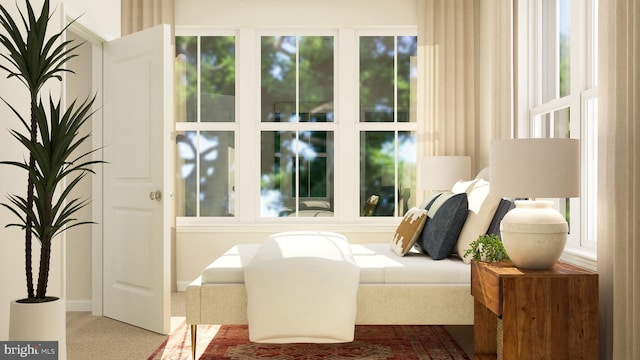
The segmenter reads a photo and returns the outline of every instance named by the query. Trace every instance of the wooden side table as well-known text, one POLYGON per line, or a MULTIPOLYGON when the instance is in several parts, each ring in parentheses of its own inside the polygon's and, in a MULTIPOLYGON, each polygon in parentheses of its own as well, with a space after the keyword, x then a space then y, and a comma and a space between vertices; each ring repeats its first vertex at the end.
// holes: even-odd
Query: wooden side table
POLYGON ((598 359, 599 350, 598 317, 598 274, 568 264, 558 263, 550 270, 529 270, 516 268, 510 263, 486 263, 473 261, 471 267, 471 291, 475 301, 474 316, 474 346, 475 360, 503 358, 507 360, 546 359, 598 359))

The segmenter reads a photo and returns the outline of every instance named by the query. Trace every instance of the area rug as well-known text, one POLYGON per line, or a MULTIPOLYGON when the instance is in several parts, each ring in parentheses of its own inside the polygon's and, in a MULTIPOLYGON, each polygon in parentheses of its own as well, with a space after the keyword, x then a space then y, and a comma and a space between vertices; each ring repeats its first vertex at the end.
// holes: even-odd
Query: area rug
MULTIPOLYGON (((198 329, 196 359, 204 360, 223 359, 252 360, 268 359, 273 360, 367 359, 374 360, 469 360, 469 358, 446 330, 440 326, 396 325, 373 326, 369 325, 356 325, 354 342, 338 344, 271 344, 253 343, 248 340, 248 329, 246 325, 220 325, 211 326, 199 325, 198 329)), ((191 359, 190 337, 187 324, 182 324, 147 360, 186 360, 191 359)))

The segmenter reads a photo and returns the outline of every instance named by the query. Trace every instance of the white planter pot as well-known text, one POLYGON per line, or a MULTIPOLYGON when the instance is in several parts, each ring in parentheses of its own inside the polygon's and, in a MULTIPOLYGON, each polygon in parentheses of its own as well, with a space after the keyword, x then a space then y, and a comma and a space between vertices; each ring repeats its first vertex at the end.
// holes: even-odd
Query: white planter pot
POLYGON ((58 341, 58 360, 67 360, 66 345, 66 303, 62 298, 54 301, 39 303, 19 303, 13 300, 10 305, 10 312, 8 340, 13 341, 58 341))

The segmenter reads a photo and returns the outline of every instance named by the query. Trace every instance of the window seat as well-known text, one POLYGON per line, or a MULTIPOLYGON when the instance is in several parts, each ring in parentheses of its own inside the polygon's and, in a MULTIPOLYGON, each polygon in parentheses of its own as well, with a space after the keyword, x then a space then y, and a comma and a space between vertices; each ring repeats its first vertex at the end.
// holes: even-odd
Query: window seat
MULTIPOLYGON (((401 258, 395 254, 388 243, 373 243, 371 244, 350 244, 351 251, 360 271, 356 305, 356 324, 459 325, 472 325, 474 318, 474 305, 470 290, 470 265, 465 263, 458 257, 453 256, 440 260, 433 260, 429 256, 413 250, 401 258)), ((206 324, 248 324, 247 309, 247 293, 244 282, 244 268, 251 260, 261 245, 255 244, 243 244, 234 246, 204 269, 201 275, 187 287, 186 321, 191 327, 192 344, 195 344, 197 325, 206 324)))

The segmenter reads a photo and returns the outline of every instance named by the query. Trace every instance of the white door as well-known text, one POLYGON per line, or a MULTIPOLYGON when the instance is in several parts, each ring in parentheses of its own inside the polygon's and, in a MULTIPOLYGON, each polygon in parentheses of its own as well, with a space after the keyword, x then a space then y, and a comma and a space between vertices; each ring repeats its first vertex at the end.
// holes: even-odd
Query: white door
POLYGON ((169 26, 162 25, 106 43, 104 49, 104 160, 108 163, 104 165, 103 314, 108 317, 166 335, 170 330, 170 281, 171 277, 170 246, 173 214, 172 185, 173 144, 170 138, 173 128, 173 79, 171 34, 169 26))

